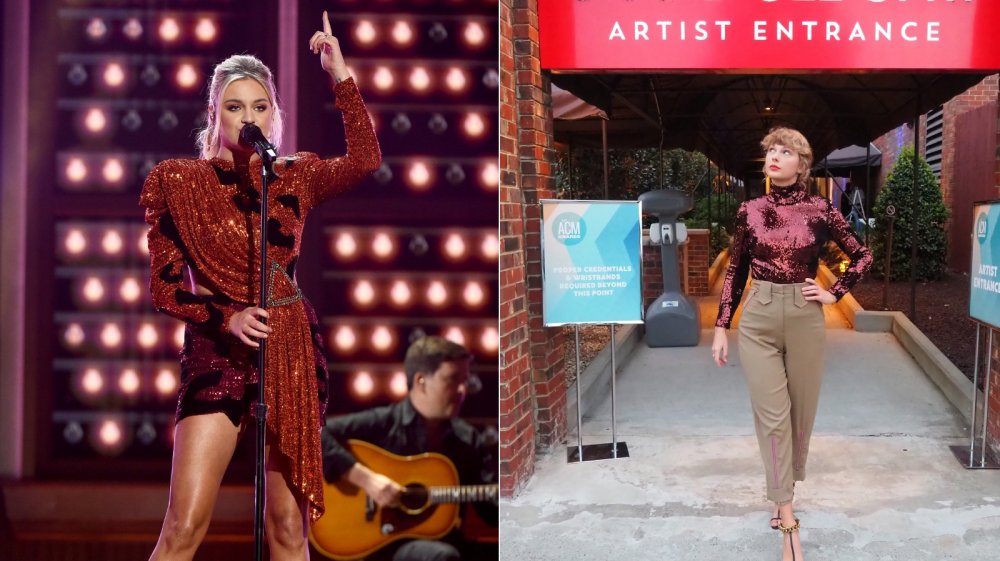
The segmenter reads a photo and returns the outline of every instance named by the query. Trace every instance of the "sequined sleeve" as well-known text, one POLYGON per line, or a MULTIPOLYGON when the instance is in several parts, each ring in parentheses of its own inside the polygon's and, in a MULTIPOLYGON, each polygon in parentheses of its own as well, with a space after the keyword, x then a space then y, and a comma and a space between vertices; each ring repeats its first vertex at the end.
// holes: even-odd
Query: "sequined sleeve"
POLYGON ((150 290, 155 310, 192 324, 218 329, 224 333, 228 333, 228 322, 231 316, 242 308, 238 304, 227 301, 224 297, 196 295, 186 288, 184 282, 184 271, 186 264, 182 241, 163 194, 166 182, 161 164, 154 168, 146 178, 139 203, 146 208, 145 219, 150 228, 148 235, 148 243, 150 258, 150 290))
POLYGON ((336 106, 342 110, 347 150, 346 154, 340 157, 328 159, 315 159, 304 161, 304 206, 308 209, 342 193, 355 185, 378 168, 381 162, 380 149, 372 122, 353 78, 349 78, 335 85, 336 106))
POLYGON ((827 202, 827 226, 830 237, 851 260, 851 264, 828 291, 839 301, 861 278, 871 265, 873 260, 870 250, 858 240, 848 223, 837 209, 827 202))
POLYGON ((736 310, 739 305, 749 274, 751 261, 750 248, 752 234, 749 231, 747 205, 744 201, 739 208, 734 223, 734 230, 730 252, 730 263, 724 278, 717 319, 715 326, 729 329, 736 310))

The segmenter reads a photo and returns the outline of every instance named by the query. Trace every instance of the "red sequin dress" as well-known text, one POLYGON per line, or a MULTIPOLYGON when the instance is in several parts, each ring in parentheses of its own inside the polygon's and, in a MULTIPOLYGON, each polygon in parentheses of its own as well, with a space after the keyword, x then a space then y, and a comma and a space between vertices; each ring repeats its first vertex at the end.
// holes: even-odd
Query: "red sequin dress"
MULTIPOLYGON (((167 160, 158 164, 148 175, 140 198, 150 229, 148 238, 151 262, 150 288, 155 309, 188 323, 183 360, 178 416, 216 411, 228 412, 233 402, 240 403, 245 415, 256 398, 256 352, 228 332, 229 317, 246 307, 258 305, 260 277, 260 200, 261 162, 255 158, 247 168, 237 169, 232 161, 217 158, 210 160, 167 160), (194 270, 199 283, 212 291, 212 296, 193 295, 185 281, 185 266, 194 270)), ((274 330, 267 339, 265 402, 268 406, 267 426, 272 436, 271 445, 290 461, 289 482, 299 498, 308 500, 311 521, 323 513, 321 435, 326 405, 326 375, 321 344, 314 313, 293 279, 305 219, 310 209, 355 185, 380 166, 381 157, 373 127, 355 82, 351 78, 335 85, 336 104, 343 112, 348 152, 342 157, 323 160, 313 153, 299 152, 284 166, 276 164, 279 177, 269 182, 267 268, 269 326, 274 330)))
POLYGON ((781 284, 804 283, 806 278, 815 278, 821 249, 829 239, 834 241, 851 260, 850 266, 829 290, 838 300, 856 284, 872 263, 871 252, 854 235, 849 225, 840 213, 824 198, 807 194, 798 186, 772 188, 768 194, 742 203, 737 212, 730 254, 730 263, 724 280, 716 326, 729 329, 734 313, 739 305, 749 274, 755 279, 781 284))

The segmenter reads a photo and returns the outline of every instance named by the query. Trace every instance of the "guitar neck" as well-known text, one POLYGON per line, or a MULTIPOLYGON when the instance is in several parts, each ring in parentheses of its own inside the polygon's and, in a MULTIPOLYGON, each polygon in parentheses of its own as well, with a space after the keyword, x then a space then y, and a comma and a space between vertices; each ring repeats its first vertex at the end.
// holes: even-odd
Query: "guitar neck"
POLYGON ((431 502, 436 503, 455 503, 497 501, 498 491, 498 485, 464 485, 462 486, 441 486, 429 488, 431 502))

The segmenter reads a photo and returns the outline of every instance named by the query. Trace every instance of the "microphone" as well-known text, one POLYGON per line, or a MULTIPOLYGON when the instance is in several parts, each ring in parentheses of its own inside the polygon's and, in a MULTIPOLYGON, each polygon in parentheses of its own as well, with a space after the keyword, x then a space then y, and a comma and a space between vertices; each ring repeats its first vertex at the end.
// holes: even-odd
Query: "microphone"
POLYGON ((259 127, 251 123, 247 123, 241 130, 239 134, 239 139, 240 143, 246 146, 253 147, 260 157, 264 160, 266 164, 271 164, 278 157, 274 147, 263 134, 259 127))

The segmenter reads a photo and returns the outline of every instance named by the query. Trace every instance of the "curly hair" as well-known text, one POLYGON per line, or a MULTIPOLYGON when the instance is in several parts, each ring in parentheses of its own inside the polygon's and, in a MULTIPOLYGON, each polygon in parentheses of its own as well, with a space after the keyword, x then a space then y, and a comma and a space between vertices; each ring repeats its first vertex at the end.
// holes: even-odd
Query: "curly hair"
MULTIPOLYGON (((803 188, 807 187, 810 176, 813 159, 813 153, 808 141, 802 133, 797 130, 785 127, 775 127, 764 137, 760 144, 765 154, 773 145, 779 145, 790 148, 796 151, 800 158, 800 167, 797 179, 798 185, 803 188)), ((766 159, 763 168, 766 174, 767 163, 766 159)))
POLYGON ((232 55, 215 66, 208 94, 208 110, 205 126, 197 132, 196 142, 202 158, 210 159, 218 155, 221 146, 220 129, 220 105, 222 96, 228 86, 235 81, 248 78, 256 81, 263 87, 267 94, 272 107, 269 139, 276 149, 280 148, 283 128, 283 114, 279 107, 273 76, 269 68, 253 55, 232 55))

